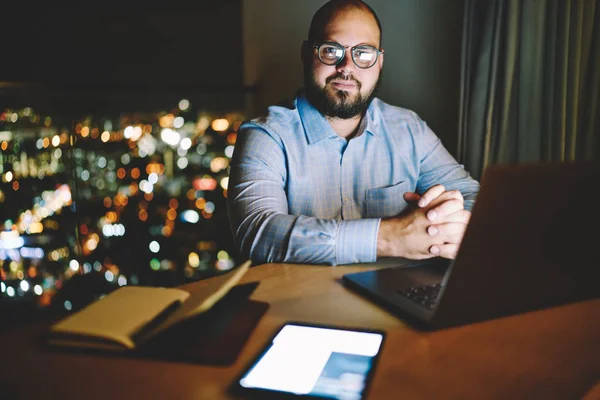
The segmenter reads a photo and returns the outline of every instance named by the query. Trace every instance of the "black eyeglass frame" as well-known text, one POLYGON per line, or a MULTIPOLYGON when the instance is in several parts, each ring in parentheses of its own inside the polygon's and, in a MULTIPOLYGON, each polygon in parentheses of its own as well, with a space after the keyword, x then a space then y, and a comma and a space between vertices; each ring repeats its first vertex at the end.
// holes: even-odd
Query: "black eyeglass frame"
POLYGON ((354 64, 357 68, 364 69, 368 69, 373 67, 377 62, 380 55, 384 53, 384 50, 379 49, 374 46, 366 44, 362 44, 351 47, 342 45, 336 42, 324 42, 320 44, 313 44, 313 46, 317 51, 317 55, 320 61, 324 64, 330 66, 334 66, 339 64, 345 59, 346 55, 346 49, 350 49, 351 58, 354 64), (354 58, 354 50, 359 48, 367 48, 375 50, 376 56, 373 62, 370 66, 366 67, 362 67, 358 65, 354 58), (328 45, 340 48, 342 49, 343 53, 337 62, 333 63, 327 63, 321 58, 320 49, 323 45, 328 45))

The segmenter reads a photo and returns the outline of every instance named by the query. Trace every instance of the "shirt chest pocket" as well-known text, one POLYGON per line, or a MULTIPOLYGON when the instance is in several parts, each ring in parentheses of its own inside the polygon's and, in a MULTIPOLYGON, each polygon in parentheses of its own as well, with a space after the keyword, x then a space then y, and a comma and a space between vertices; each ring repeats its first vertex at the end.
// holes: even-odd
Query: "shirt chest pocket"
POLYGON ((411 191, 408 182, 403 182, 394 185, 385 187, 368 189, 365 192, 366 216, 368 218, 376 218, 396 216, 402 212, 407 206, 407 204, 403 197, 404 192, 411 191))

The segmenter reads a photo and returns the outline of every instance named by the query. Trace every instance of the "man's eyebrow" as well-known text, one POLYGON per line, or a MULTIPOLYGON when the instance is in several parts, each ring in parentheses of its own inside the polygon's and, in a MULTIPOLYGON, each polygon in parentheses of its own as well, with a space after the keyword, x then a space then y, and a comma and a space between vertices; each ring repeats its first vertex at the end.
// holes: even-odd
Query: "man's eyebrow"
POLYGON ((319 40, 315 40, 314 44, 315 43, 335 43, 339 44, 343 46, 354 47, 364 45, 369 45, 377 48, 379 47, 375 44, 371 43, 367 41, 360 42, 356 44, 352 45, 345 45, 335 40, 331 39, 323 39, 319 40))

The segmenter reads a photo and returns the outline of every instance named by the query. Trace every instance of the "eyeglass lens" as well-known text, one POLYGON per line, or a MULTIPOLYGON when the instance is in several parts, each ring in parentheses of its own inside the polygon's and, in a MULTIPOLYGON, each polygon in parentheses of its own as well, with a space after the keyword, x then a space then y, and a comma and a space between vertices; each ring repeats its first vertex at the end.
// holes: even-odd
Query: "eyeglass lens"
MULTIPOLYGON (((377 51, 374 47, 365 45, 366 46, 358 46, 352 49, 352 58, 355 64, 360 68, 370 68, 375 64, 378 55, 377 51)), ((344 49, 341 45, 329 44, 322 44, 319 49, 319 57, 321 61, 327 65, 337 65, 345 55, 344 49)))

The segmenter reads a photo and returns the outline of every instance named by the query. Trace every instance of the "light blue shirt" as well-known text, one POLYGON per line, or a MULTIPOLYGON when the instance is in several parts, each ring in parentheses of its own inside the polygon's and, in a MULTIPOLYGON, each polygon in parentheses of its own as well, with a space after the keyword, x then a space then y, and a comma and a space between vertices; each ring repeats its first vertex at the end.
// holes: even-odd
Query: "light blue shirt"
POLYGON ((349 141, 337 135, 324 117, 300 94, 288 106, 271 106, 266 117, 246 122, 241 125, 231 165, 227 201, 230 222, 235 241, 242 256, 251 258, 254 263, 276 262, 322 264, 334 265, 376 261, 376 244, 381 218, 399 215, 408 206, 403 197, 404 192, 413 191, 421 194, 435 184, 443 184, 447 190, 459 189, 465 199, 465 208, 471 209, 480 186, 443 146, 440 140, 414 112, 387 104, 377 98, 372 101, 363 120, 364 132, 349 141))

